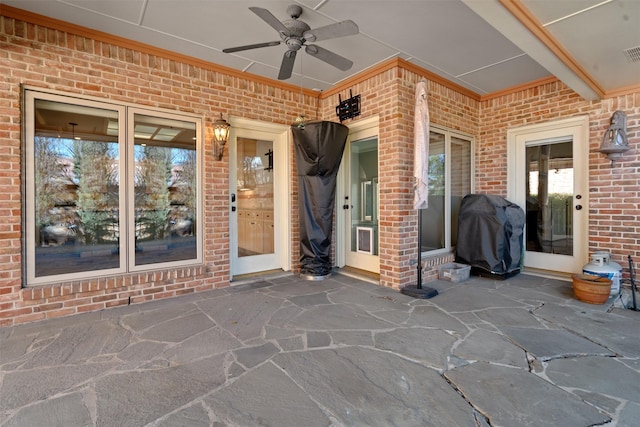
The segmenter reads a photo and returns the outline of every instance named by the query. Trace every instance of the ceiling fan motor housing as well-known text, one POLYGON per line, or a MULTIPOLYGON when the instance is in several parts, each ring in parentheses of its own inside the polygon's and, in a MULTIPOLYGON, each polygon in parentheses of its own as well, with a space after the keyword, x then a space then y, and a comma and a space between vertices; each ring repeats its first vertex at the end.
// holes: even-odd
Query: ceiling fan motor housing
POLYGON ((292 20, 283 21, 283 25, 289 30, 289 34, 285 34, 281 33, 281 38, 283 39, 290 50, 299 50, 306 40, 302 37, 304 33, 310 30, 310 26, 303 22, 293 19, 292 20))

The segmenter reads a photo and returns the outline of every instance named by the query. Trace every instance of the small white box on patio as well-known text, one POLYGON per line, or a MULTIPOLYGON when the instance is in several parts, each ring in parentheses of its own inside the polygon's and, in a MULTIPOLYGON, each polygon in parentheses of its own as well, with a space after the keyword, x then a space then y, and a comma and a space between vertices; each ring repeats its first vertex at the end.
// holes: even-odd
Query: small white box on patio
POLYGON ((446 280, 453 282, 460 282, 468 279, 469 278, 471 266, 465 264, 455 263, 449 263, 438 266, 438 275, 439 279, 446 280))

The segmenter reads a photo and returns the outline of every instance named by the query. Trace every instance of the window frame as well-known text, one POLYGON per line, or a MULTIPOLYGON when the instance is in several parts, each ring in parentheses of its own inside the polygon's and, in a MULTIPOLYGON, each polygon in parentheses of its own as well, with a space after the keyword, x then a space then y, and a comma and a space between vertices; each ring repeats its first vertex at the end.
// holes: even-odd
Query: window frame
POLYGON ((136 265, 135 258, 135 250, 129 250, 128 259, 129 272, 135 272, 153 270, 160 268, 168 268, 199 264, 203 262, 204 223, 203 218, 203 183, 202 179, 203 173, 202 136, 202 120, 192 116, 190 120, 184 119, 188 116, 162 110, 153 110, 136 106, 132 106, 127 108, 127 120, 126 124, 127 132, 126 148, 127 156, 127 164, 125 172, 127 173, 127 203, 125 207, 127 214, 127 248, 135 248, 135 205, 134 201, 135 193, 133 181, 129 176, 135 168, 134 150, 135 144, 128 141, 134 141, 135 123, 135 115, 153 116, 157 118, 184 121, 195 121, 196 127, 196 162, 198 170, 196 177, 197 199, 196 206, 196 258, 187 260, 173 261, 158 263, 136 265))
POLYGON ((23 205, 22 220, 23 232, 22 242, 24 287, 92 279, 108 276, 177 267, 199 265, 203 263, 204 222, 203 217, 204 196, 203 179, 203 120, 202 116, 163 109, 150 108, 127 103, 120 103, 87 96, 80 96, 59 91, 24 86, 22 93, 23 114, 22 123, 22 173, 23 205), (117 112, 118 122, 118 171, 119 239, 118 267, 69 273, 36 276, 36 219, 35 148, 36 127, 34 122, 37 100, 48 101, 112 111, 117 112), (133 213, 134 182, 133 177, 134 159, 133 118, 135 114, 194 123, 196 130, 196 141, 195 145, 197 170, 196 179, 196 257, 184 260, 135 265, 135 219, 133 213))
MULTIPOLYGON (((462 140, 468 141, 469 145, 470 157, 469 183, 471 193, 475 188, 475 138, 470 134, 440 126, 431 124, 430 127, 430 132, 438 133, 444 136, 445 173, 444 210, 444 238, 445 242, 444 247, 431 250, 424 250, 420 252, 426 256, 435 256, 450 253, 455 250, 455 245, 452 244, 452 180, 452 165, 451 161, 452 147, 452 139, 455 138, 462 140)), ((423 218, 422 227, 427 227, 431 224, 423 218)), ((418 231, 422 234, 422 229, 418 231)))

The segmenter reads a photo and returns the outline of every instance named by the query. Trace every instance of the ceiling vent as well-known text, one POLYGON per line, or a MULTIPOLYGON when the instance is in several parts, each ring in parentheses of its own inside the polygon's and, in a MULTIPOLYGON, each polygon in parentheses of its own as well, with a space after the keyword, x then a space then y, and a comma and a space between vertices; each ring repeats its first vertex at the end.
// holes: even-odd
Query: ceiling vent
POLYGON ((623 51, 629 63, 631 63, 640 62, 640 46, 630 48, 626 49, 623 51))

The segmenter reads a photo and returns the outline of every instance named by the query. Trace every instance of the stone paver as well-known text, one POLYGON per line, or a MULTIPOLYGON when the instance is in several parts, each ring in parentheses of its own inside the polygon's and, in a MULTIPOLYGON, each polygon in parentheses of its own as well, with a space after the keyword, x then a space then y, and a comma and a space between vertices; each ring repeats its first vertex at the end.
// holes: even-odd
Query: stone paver
POLYGON ((13 426, 332 426, 578 426, 607 425, 619 427, 636 426, 640 417, 640 313, 606 304, 594 306, 573 299, 570 283, 521 274, 505 281, 475 278, 459 283, 437 281, 431 284, 441 294, 429 300, 416 300, 393 290, 337 274, 321 282, 306 281, 287 274, 187 296, 8 328, 0 328, 0 427, 13 426))
POLYGON ((595 342, 620 354, 635 358, 640 352, 640 332, 637 324, 640 313, 632 310, 616 309, 611 312, 602 311, 602 305, 594 306, 573 301, 571 304, 547 304, 535 311, 535 315, 556 325, 591 339, 595 342))
POLYGON ((502 327, 502 331, 511 339, 538 359, 542 361, 559 358, 565 358, 569 356, 583 356, 590 355, 613 356, 614 353, 599 345, 565 330, 537 329, 502 327))
MULTIPOLYGON (((425 423, 435 426, 474 426, 473 415, 468 405, 447 383, 436 371, 389 353, 358 347, 347 347, 314 351, 280 354, 274 358, 274 363, 280 367, 342 425, 351 426, 421 425, 425 423)), ((286 425, 307 425, 303 424, 281 424, 286 425)))
POLYGON ((506 426, 534 427, 543 426, 591 426, 609 421, 610 417, 584 402, 574 395, 559 388, 526 370, 499 366, 484 362, 478 362, 448 371, 445 376, 456 385, 463 395, 475 404, 479 411, 487 415, 493 425, 506 426))
POLYGON ((469 361, 484 361, 498 364, 524 368, 528 368, 528 363, 525 351, 512 343, 505 337, 499 334, 491 332, 481 329, 477 329, 462 341, 452 352, 457 357, 469 361))
POLYGON ((593 357, 580 357, 553 360, 548 363, 545 373, 549 380, 560 386, 565 388, 585 390, 590 392, 604 395, 626 401, 626 400, 637 401, 640 394, 640 372, 630 368, 619 360, 611 357, 607 358, 593 357))
POLYGON ((454 336, 444 331, 436 329, 414 328, 400 328, 387 331, 374 333, 375 347, 384 350, 390 351, 403 356, 409 359, 418 361, 426 365, 442 371, 447 365, 447 357, 453 344, 457 340, 454 336))

